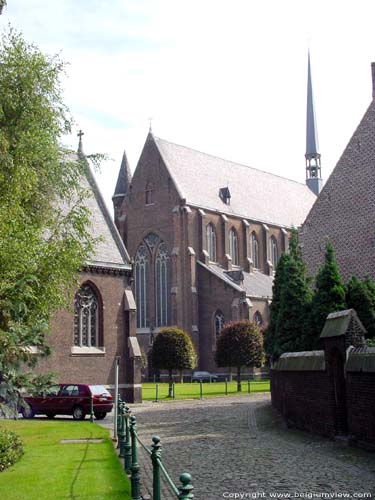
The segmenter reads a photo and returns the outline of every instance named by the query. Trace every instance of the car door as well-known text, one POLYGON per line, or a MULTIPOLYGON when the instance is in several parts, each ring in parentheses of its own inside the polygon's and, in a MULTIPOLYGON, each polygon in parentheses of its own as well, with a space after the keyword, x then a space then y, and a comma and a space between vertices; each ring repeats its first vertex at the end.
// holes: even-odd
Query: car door
POLYGON ((60 401, 60 409, 59 414, 71 414, 74 406, 78 403, 80 399, 79 394, 79 389, 77 385, 64 385, 61 390, 59 397, 60 401))

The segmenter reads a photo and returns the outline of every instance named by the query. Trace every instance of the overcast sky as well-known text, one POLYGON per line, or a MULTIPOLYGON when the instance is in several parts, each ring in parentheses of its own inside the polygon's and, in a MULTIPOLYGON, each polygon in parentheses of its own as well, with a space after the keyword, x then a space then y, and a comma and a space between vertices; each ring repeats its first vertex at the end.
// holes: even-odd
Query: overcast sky
POLYGON ((374 0, 64 0, 10 0, 0 19, 0 29, 4 30, 8 23, 22 31, 27 41, 34 42, 46 53, 60 53, 69 64, 64 82, 65 100, 76 122, 75 135, 66 138, 66 144, 77 148, 77 130, 82 128, 85 153, 106 153, 114 160, 104 165, 97 179, 112 213, 111 201, 123 152, 127 151, 130 167, 134 170, 148 132, 150 116, 154 134, 164 139, 302 182, 305 178, 305 138, 307 70, 307 53, 310 46, 313 85, 323 176, 325 181, 338 160, 371 100, 372 92, 370 63, 375 60, 374 0))

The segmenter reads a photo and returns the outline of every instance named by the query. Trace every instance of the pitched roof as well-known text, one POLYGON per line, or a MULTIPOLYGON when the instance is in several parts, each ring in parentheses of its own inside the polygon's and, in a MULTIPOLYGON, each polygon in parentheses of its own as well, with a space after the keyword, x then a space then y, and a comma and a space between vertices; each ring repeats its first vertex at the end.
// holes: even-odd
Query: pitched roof
MULTIPOLYGON (((81 187, 88 191, 88 196, 83 200, 83 205, 89 209, 91 216, 91 225, 90 229, 93 237, 99 240, 96 245, 94 253, 86 264, 90 266, 101 267, 107 269, 119 269, 117 270, 131 269, 130 258, 107 208, 90 167, 87 162, 86 177, 81 177, 81 187)), ((69 153, 69 161, 77 161, 81 153, 69 153)), ((63 210, 68 210, 68 207, 62 204, 63 210)))
POLYGON ((245 292, 246 296, 250 298, 267 298, 271 299, 272 295, 272 289, 273 277, 264 274, 255 270, 251 273, 241 271, 243 275, 243 281, 239 282, 233 280, 225 269, 218 265, 212 264, 207 265, 199 261, 198 264, 222 280, 233 288, 240 292, 245 292))
POLYGON ((86 181, 91 191, 91 195, 85 200, 85 204, 91 213, 92 227, 94 236, 100 239, 95 249, 95 253, 88 263, 90 265, 105 267, 127 268, 131 268, 129 255, 114 223, 111 217, 89 166, 88 164, 88 172, 86 181))
POLYGON ((316 198, 306 185, 250 167, 229 161, 160 139, 152 136, 181 197, 190 205, 271 224, 288 227, 301 225, 316 198), (220 188, 229 187, 231 195, 230 205, 225 204, 219 196, 220 188))

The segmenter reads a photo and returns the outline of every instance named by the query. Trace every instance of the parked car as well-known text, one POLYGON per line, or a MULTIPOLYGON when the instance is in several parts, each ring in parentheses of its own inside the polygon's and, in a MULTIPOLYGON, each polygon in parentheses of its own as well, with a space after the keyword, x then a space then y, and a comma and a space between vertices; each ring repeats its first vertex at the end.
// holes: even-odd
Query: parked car
POLYGON ((197 371, 193 373, 191 381, 194 382, 201 382, 199 381, 206 382, 215 382, 218 380, 218 376, 217 376, 206 371, 197 371))
POLYGON ((35 397, 25 397, 24 399, 28 407, 19 409, 24 418, 32 418, 36 415, 42 414, 52 419, 55 415, 72 415, 75 420, 83 420, 87 414, 90 414, 91 408, 91 394, 93 397, 93 411, 97 420, 104 419, 107 413, 113 410, 113 402, 111 394, 102 386, 98 385, 72 384, 60 384, 52 386, 46 391, 40 395, 35 397))

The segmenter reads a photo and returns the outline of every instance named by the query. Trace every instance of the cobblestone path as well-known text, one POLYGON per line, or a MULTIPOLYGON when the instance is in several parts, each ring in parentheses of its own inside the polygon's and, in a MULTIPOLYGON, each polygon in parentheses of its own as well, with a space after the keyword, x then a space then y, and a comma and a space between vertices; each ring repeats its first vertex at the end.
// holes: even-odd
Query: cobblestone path
MULTIPOLYGON (((235 397, 208 399, 201 401, 182 401, 170 403, 145 403, 141 405, 132 405, 133 414, 137 417, 138 433, 144 443, 150 445, 152 436, 157 435, 161 438, 163 462, 177 485, 180 472, 190 472, 193 478, 195 499, 216 500, 226 498, 242 498, 234 494, 248 494, 244 498, 270 498, 272 493, 280 493, 279 498, 286 498, 288 493, 294 498, 340 498, 340 494, 346 493, 355 498, 375 498, 375 454, 351 448, 339 443, 298 431, 287 429, 271 407, 269 394, 255 394, 235 397)), ((140 447, 139 458, 142 475, 142 492, 150 492, 152 472, 149 457, 140 447)), ((173 498, 165 486, 163 500, 173 498)))

